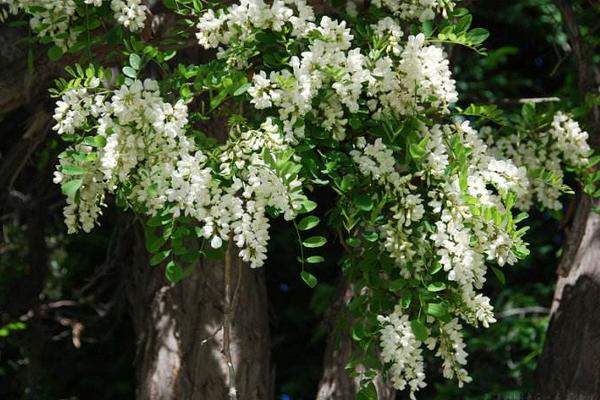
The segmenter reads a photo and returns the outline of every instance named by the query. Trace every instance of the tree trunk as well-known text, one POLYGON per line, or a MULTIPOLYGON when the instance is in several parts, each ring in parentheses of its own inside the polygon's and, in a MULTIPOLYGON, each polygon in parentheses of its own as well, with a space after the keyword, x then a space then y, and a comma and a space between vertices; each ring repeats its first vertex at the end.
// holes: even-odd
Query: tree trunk
POLYGON ((566 275, 559 276, 551 311, 551 319, 543 352, 536 373, 536 382, 535 393, 539 398, 560 400, 581 399, 597 399, 600 394, 600 223, 600 216, 590 211, 591 200, 583 198, 579 204, 575 223, 580 223, 584 231, 583 237, 566 275))
POLYGON ((273 398, 270 357, 270 341, 268 325, 266 289, 262 269, 252 270, 228 252, 227 263, 201 260, 193 273, 174 286, 165 281, 163 269, 149 267, 142 240, 139 236, 135 242, 133 273, 129 280, 131 287, 128 291, 130 296, 131 310, 138 339, 136 369, 138 382, 137 400, 236 399, 261 400, 273 398))
MULTIPOLYGON (((599 399, 600 393, 600 216, 592 210, 600 205, 599 201, 594 202, 586 196, 580 193, 576 202, 576 210, 569 229, 558 271, 559 275, 551 309, 551 317, 543 352, 539 360, 533 397, 543 399, 570 400, 599 399)), ((565 0, 554 0, 561 13, 566 30, 568 34, 578 72, 578 84, 580 93, 584 96, 598 86, 596 72, 591 61, 590 53, 581 41, 577 22, 569 2, 565 0)), ((590 114, 590 142, 597 151, 600 147, 600 111, 597 106, 590 114)))
MULTIPOLYGON (((323 366, 323 371, 316 399, 321 400, 355 400, 358 390, 358 380, 351 377, 345 367, 351 359, 353 348, 353 342, 349 331, 343 323, 344 309, 352 297, 353 290, 344 278, 339 286, 335 301, 331 306, 327 314, 329 335, 327 341, 323 366)), ((392 386, 384 382, 379 374, 375 382, 379 400, 394 400, 396 393, 392 386)))

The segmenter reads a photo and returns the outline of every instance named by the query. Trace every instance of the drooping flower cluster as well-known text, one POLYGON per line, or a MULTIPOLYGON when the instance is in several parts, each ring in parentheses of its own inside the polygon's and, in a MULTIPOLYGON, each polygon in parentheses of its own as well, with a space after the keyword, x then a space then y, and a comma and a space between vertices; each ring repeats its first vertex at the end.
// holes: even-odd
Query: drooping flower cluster
POLYGON ((406 45, 400 54, 400 59, 397 64, 389 55, 375 61, 372 73, 373 78, 369 83, 369 95, 374 98, 370 102, 369 106, 375 113, 375 118, 380 117, 381 113, 391 112, 401 115, 414 115, 423 111, 425 107, 432 107, 444 112, 448 111, 448 105, 456 102, 458 98, 455 86, 455 81, 452 79, 448 61, 441 48, 431 45, 426 45, 424 34, 419 34, 415 36, 409 36, 406 45), (376 108, 381 103, 381 109, 376 108))
POLYGON ((520 194, 517 205, 522 209, 527 210, 537 203, 548 209, 557 210, 562 207, 559 199, 564 189, 564 168, 581 168, 585 166, 591 153, 591 149, 587 142, 588 134, 582 130, 578 123, 563 112, 557 112, 553 118, 549 129, 539 132, 518 132, 512 135, 498 138, 494 138, 489 130, 483 132, 489 146, 494 154, 498 157, 511 160, 515 164, 527 169, 529 176, 530 186, 529 190, 520 194))
MULTIPOLYGON (((0 0, 0 6, 4 5, 8 7, 8 12, 12 14, 25 13, 30 14, 29 24, 32 30, 41 38, 48 38, 57 46, 65 50, 76 41, 79 30, 71 29, 79 16, 75 13, 77 5, 75 0, 0 0)), ((114 13, 114 19, 130 31, 137 31, 144 27, 147 9, 142 0, 110 0, 110 7, 114 13)), ((109 0, 84 0, 84 4, 100 7, 109 0)))
POLYGON ((431 351, 437 349, 436 356, 442 358, 443 362, 443 376, 448 379, 456 378, 458 382, 458 386, 461 387, 472 380, 468 373, 464 368, 467 363, 467 354, 465 350, 465 345, 462 332, 463 327, 455 317, 449 322, 440 324, 440 334, 438 338, 430 337, 427 341, 427 346, 431 351))
POLYGON ((92 86, 68 90, 58 102, 54 117, 57 122, 54 129, 61 134, 71 134, 83 131, 94 132, 97 146, 81 143, 66 152, 55 175, 55 183, 78 185, 79 189, 68 194, 65 218, 70 233, 80 229, 89 232, 97 222, 106 195, 124 187, 130 188, 128 199, 151 216, 168 207, 174 217, 185 215, 200 222, 203 235, 217 249, 230 235, 240 249, 240 257, 255 267, 262 265, 266 256, 269 223, 266 214, 266 207, 272 207, 281 211, 286 219, 292 219, 304 198, 296 171, 284 177, 262 159, 263 151, 273 151, 273 157, 287 149, 282 143, 279 128, 268 121, 258 130, 243 131, 238 139, 220 150, 220 174, 231 182, 227 185, 214 178, 215 172, 208 165, 208 157, 185 135, 189 111, 181 99, 173 105, 161 99, 157 81, 147 80, 125 85, 112 93, 92 86))
POLYGON ((373 0, 372 2, 374 6, 387 9, 400 18, 404 20, 418 19, 421 22, 433 19, 438 11, 445 15, 454 7, 454 2, 447 0, 373 0))
POLYGON ((378 319, 382 326, 380 333, 381 350, 381 356, 383 361, 390 364, 389 372, 394 388, 398 390, 404 390, 408 385, 411 399, 416 399, 415 392, 426 386, 425 380, 424 365, 421 347, 423 343, 417 340, 410 324, 409 316, 402 313, 401 306, 396 306, 393 313, 388 316, 379 316, 378 319))
POLYGON ((212 10, 208 10, 201 18, 197 35, 200 44, 207 48, 230 43, 233 34, 236 40, 250 40, 257 29, 280 31, 286 21, 277 19, 278 15, 292 15, 289 20, 293 29, 291 36, 298 38, 311 36, 305 51, 291 57, 289 64, 291 68, 267 73, 261 70, 253 76, 253 87, 248 91, 253 98, 252 102, 257 109, 276 108, 285 130, 287 139, 293 142, 304 136, 305 125, 301 122, 306 114, 313 113, 321 122, 321 127, 340 140, 345 139, 348 120, 344 115, 359 112, 359 99, 365 92, 369 99, 369 109, 377 119, 382 113, 393 112, 402 115, 414 115, 423 110, 425 106, 447 110, 448 105, 457 101, 457 95, 444 53, 440 47, 425 44, 424 35, 410 36, 405 47, 399 45, 403 34, 400 26, 387 16, 374 26, 378 35, 386 35, 391 51, 400 57, 398 61, 389 56, 363 55, 360 48, 352 48, 353 35, 344 21, 338 23, 325 15, 318 25, 310 21, 314 20, 314 13, 304 2, 292 1, 276 1, 269 7, 260 0, 246 0, 223 11, 218 11, 218 19, 212 10), (314 104, 318 96, 323 96, 324 100, 314 104), (283 14, 275 10, 287 9, 283 14), (294 5, 286 8, 285 3, 294 5))
POLYGON ((241 0, 240 2, 231 6, 225 10, 217 10, 209 9, 201 16, 197 25, 198 31, 196 36, 200 45, 206 48, 216 48, 221 44, 226 45, 234 41, 250 41, 257 30, 271 30, 280 32, 286 23, 293 27, 292 37, 303 37, 314 28, 314 10, 308 6, 305 0, 275 0, 270 5, 261 0, 241 0))
MULTIPOLYGON (((489 298, 478 292, 483 286, 487 269, 486 262, 493 261, 499 265, 514 264, 517 259, 517 248, 523 245, 521 238, 503 216, 510 212, 504 203, 507 193, 523 194, 528 184, 525 169, 517 167, 509 161, 496 159, 490 155, 478 134, 466 121, 460 124, 421 126, 420 133, 427 142, 423 147, 429 151, 420 158, 421 169, 401 177, 398 157, 379 138, 372 144, 365 145, 365 140, 360 138, 351 154, 361 173, 370 177, 375 184, 395 194, 389 210, 392 217, 381 228, 382 246, 394 261, 403 279, 428 279, 427 267, 434 262, 447 272, 448 290, 454 294, 447 308, 454 321, 438 337, 440 348, 436 354, 444 359, 444 375, 450 378, 456 376, 460 384, 470 381, 465 369, 456 367, 467 362, 462 341, 455 332, 459 318, 470 324, 487 326, 495 321, 489 298)), ((405 352, 398 350, 393 361, 400 366, 412 361, 403 359, 405 352)), ((413 391, 421 387, 415 382, 413 391)))

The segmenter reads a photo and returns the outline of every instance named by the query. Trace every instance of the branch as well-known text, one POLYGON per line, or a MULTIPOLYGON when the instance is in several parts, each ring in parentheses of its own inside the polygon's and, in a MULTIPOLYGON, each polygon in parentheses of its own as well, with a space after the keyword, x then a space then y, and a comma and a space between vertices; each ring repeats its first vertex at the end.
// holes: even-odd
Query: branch
POLYGON ((228 240, 228 246, 225 255, 224 288, 224 295, 225 305, 223 327, 223 347, 222 351, 225 357, 228 368, 228 376, 229 400, 237 400, 237 391, 235 385, 235 369, 233 363, 231 352, 230 333, 231 328, 232 310, 231 287, 232 252, 233 252, 232 240, 228 240))
POLYGON ((551 310, 545 307, 535 306, 527 307, 509 309, 501 312, 495 315, 499 319, 505 319, 513 317, 534 316, 548 316, 550 311, 551 310))

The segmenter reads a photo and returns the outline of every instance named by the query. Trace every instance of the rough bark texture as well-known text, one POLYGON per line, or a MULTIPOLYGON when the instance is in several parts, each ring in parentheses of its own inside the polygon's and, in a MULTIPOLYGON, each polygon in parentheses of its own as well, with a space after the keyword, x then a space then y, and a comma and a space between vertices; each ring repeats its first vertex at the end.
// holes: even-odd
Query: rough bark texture
POLYGON ((223 263, 202 260, 192 274, 176 285, 167 284, 162 268, 151 269, 148 264, 141 240, 136 240, 135 257, 129 290, 132 314, 138 339, 138 359, 136 363, 138 381, 137 400, 169 400, 220 399, 235 398, 253 400, 273 398, 270 358, 270 341, 267 316, 266 291, 262 270, 253 270, 237 261, 237 257, 233 257, 230 279, 232 314, 229 338, 232 365, 234 369, 236 397, 230 395, 228 387, 230 374, 223 327, 227 304, 225 294, 225 269, 223 263))
POLYGON ((580 202, 576 217, 583 226, 583 237, 574 258, 570 262, 571 266, 567 275, 559 277, 551 310, 552 317, 548 331, 543 353, 539 361, 535 394, 536 398, 561 400, 580 399, 598 399, 600 395, 600 313, 600 216, 590 212, 590 199, 584 198, 580 202))
MULTIPOLYGON (((353 348, 353 342, 349 331, 344 330, 344 326, 341 322, 344 315, 343 310, 351 299, 353 291, 345 280, 339 286, 335 301, 328 312, 328 326, 330 334, 327 341, 324 359, 323 372, 316 399, 321 400, 354 400, 358 391, 358 381, 351 377, 345 367, 351 359, 353 348)), ((379 400, 394 400, 396 393, 392 386, 385 383, 380 375, 375 382, 379 400)))
MULTIPOLYGON (((574 400, 600 399, 600 216, 592 211, 593 206, 599 207, 600 203, 594 204, 587 196, 579 195, 576 204, 576 211, 570 224, 561 261, 558 268, 559 275, 551 309, 551 319, 543 352, 539 361, 533 398, 539 399, 574 400)), ((590 59, 590 53, 581 40, 577 22, 569 1, 563 0, 554 0, 560 10, 570 41, 579 76, 578 87, 582 96, 597 87, 598 79, 590 59)), ((590 141, 597 151, 600 137, 600 111, 597 107, 591 112, 589 124, 591 137, 590 141)))

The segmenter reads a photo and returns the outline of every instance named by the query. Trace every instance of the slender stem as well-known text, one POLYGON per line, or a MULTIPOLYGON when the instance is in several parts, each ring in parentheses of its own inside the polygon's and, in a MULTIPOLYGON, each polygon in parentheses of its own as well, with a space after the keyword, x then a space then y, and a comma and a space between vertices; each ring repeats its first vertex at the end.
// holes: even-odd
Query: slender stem
POLYGON ((231 342, 230 337, 232 312, 231 291, 231 281, 232 253, 233 249, 231 240, 228 240, 228 246, 225 255, 224 288, 224 301, 225 305, 223 327, 223 347, 222 351, 225 357, 228 369, 228 395, 230 400, 237 400, 237 391, 235 385, 235 369, 233 363, 231 352, 231 342))
POLYGON ((299 229, 295 220, 292 220, 296 233, 300 249, 301 261, 302 271, 304 271, 305 267, 305 262, 304 247, 302 241, 301 235, 299 229))

